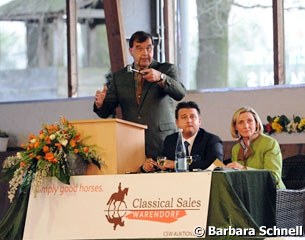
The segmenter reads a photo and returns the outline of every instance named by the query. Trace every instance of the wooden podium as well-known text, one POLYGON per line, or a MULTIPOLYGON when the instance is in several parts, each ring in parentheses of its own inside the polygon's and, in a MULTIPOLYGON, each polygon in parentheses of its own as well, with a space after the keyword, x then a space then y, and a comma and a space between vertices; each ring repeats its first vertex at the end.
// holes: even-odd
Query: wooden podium
POLYGON ((123 174, 129 172, 137 172, 145 159, 145 139, 144 132, 147 126, 119 119, 99 119, 95 120, 90 120, 70 121, 71 124, 76 127, 86 145, 92 145, 102 158, 104 164, 100 170, 94 165, 90 163, 87 174, 91 175, 104 174, 123 174))

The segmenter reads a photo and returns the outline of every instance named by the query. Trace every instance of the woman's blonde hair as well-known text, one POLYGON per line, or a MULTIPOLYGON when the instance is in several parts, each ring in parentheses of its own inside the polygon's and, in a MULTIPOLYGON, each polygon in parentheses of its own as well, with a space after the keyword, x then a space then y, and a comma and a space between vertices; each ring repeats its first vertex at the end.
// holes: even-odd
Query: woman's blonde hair
POLYGON ((239 108, 237 111, 236 110, 232 118, 231 125, 231 134, 233 138, 240 138, 240 136, 238 132, 235 127, 236 123, 237 120, 239 116, 243 113, 250 112, 253 116, 255 120, 256 124, 256 132, 258 133, 262 133, 263 131, 263 125, 259 116, 256 111, 252 108, 247 106, 239 108))

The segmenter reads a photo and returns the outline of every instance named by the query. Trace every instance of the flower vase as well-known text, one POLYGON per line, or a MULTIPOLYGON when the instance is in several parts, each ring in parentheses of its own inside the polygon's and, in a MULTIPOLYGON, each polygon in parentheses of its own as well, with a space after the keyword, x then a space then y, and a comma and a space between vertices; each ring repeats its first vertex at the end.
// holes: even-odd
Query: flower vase
POLYGON ((85 175, 87 171, 88 167, 88 163, 82 159, 83 158, 76 154, 69 154, 67 158, 68 160, 68 166, 70 173, 71 176, 81 175, 85 175))
POLYGON ((0 152, 5 152, 7 150, 8 140, 10 138, 6 138, 0 137, 0 152))

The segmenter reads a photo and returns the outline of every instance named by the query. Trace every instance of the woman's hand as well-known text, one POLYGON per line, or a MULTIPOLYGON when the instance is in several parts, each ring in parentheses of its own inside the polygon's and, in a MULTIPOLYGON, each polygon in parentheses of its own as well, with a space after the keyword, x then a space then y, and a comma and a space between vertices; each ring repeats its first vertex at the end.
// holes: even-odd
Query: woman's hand
POLYGON ((233 162, 232 162, 226 165, 228 168, 237 169, 245 169, 245 167, 239 163, 235 161, 233 162))

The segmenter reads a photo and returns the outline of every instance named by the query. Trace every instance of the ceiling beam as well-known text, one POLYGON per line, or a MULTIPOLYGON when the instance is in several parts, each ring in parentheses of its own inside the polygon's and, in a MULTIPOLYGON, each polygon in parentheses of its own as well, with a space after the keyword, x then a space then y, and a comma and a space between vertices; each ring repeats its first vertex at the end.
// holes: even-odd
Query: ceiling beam
POLYGON ((285 83, 285 48, 284 27, 284 5, 283 0, 273 0, 273 36, 274 42, 273 40, 274 48, 274 85, 280 85, 285 83))
POLYGON ((69 98, 78 96, 77 95, 78 89, 78 73, 77 52, 77 29, 76 24, 77 26, 76 8, 77 8, 76 4, 76 0, 66 0, 67 8, 67 44, 68 72, 68 96, 69 98))
POLYGON ((120 0, 104 0, 103 2, 104 6, 105 18, 107 33, 109 51, 110 57, 111 67, 111 71, 114 72, 122 68, 126 65, 127 61, 126 52, 127 52, 126 47, 126 41, 123 27, 122 14, 120 0))
POLYGON ((175 8, 174 1, 172 0, 165 0, 164 3, 164 26, 165 24, 164 31, 164 41, 163 39, 165 46, 165 59, 166 61, 171 63, 175 63, 175 42, 174 35, 175 37, 174 18, 174 14, 175 8))

